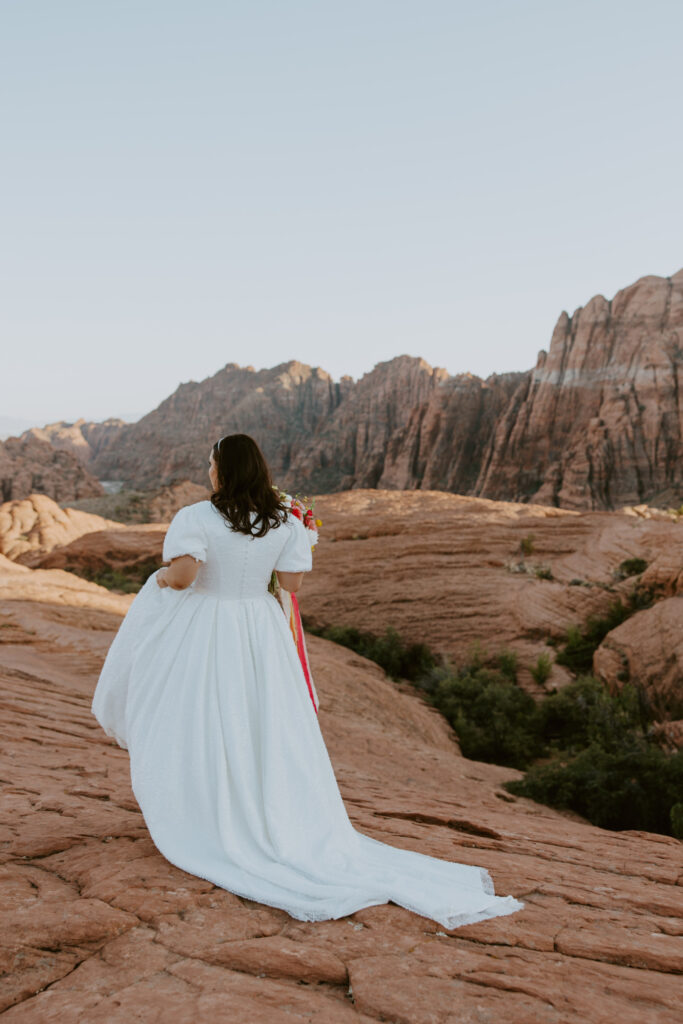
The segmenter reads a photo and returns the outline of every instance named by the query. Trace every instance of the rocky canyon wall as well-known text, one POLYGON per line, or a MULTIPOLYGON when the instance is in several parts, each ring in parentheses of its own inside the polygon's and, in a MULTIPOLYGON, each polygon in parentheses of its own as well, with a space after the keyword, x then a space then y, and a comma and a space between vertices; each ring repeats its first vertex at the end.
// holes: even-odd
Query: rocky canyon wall
MULTIPOLYGON (((247 432, 259 441, 271 465, 276 481, 287 488, 320 493, 359 488, 432 489, 569 508, 610 508, 639 503, 680 504, 683 498, 683 270, 669 278, 645 276, 610 300, 598 295, 571 315, 561 313, 547 353, 543 350, 533 371, 492 375, 485 380, 467 373, 452 376, 418 358, 402 356, 380 364, 358 381, 346 376, 336 383, 325 371, 293 361, 261 371, 230 364, 205 381, 184 383, 158 407, 134 425, 111 419, 102 423, 55 424, 26 434, 78 457, 92 475, 142 489, 163 487, 183 479, 205 486, 209 449, 214 440, 229 432, 247 432)), ((15 487, 10 497, 27 496, 15 487)))
POLYGON ((518 386, 498 424, 474 493, 496 499, 532 501, 569 508, 608 508, 653 500, 681 501, 683 487, 683 269, 670 278, 647 276, 617 294, 611 302, 599 295, 570 317, 563 312, 556 325, 548 353, 541 352, 534 372, 518 386))
POLYGON ((104 492, 101 484, 87 469, 81 460, 71 451, 57 449, 47 441, 34 436, 30 432, 20 438, 9 438, 0 443, 0 500, 4 502, 26 498, 32 493, 47 494, 59 503, 100 495, 104 492))

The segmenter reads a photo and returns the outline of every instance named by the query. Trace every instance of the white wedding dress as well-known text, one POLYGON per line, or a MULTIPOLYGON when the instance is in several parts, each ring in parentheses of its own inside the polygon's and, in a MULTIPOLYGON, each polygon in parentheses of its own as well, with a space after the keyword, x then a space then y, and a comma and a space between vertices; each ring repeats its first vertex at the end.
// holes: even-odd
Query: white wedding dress
POLYGON ((310 921, 340 918, 359 909, 391 901, 450 928, 516 912, 525 905, 511 896, 497 897, 487 870, 396 848, 355 830, 347 814, 287 621, 276 599, 267 590, 272 569, 294 572, 311 570, 311 552, 306 529, 294 516, 259 539, 235 531, 208 500, 180 509, 168 529, 163 548, 164 561, 187 553, 202 563, 194 583, 183 592, 159 587, 154 573, 136 596, 111 645, 94 694, 92 710, 103 729, 129 751, 132 787, 155 845, 172 864, 240 896, 283 909, 296 919, 310 921))

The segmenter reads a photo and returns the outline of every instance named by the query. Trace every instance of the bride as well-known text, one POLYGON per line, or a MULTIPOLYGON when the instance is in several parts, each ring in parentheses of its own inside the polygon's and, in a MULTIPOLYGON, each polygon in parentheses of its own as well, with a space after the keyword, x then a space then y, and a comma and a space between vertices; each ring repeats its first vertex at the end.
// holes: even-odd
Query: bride
POLYGON ((212 498, 180 509, 170 525, 163 546, 164 567, 151 576, 136 596, 109 649, 92 702, 92 711, 105 731, 129 752, 132 787, 155 845, 170 862, 237 895, 282 909, 298 920, 313 921, 344 917, 363 907, 394 902, 449 929, 518 911, 525 905, 511 896, 496 896, 487 870, 393 847, 355 830, 347 814, 287 622, 268 585, 274 569, 282 587, 294 593, 313 564, 306 528, 280 501, 261 451, 251 436, 233 433, 213 444, 209 464, 212 498))

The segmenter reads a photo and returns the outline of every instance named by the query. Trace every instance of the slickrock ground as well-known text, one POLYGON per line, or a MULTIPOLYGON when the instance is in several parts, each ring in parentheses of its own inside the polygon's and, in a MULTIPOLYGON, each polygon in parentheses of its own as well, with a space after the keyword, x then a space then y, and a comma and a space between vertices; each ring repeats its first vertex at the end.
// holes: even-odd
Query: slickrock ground
MULTIPOLYGON (((492 651, 508 646, 519 653, 521 684, 534 694, 541 691, 529 672, 541 652, 555 658, 548 639, 562 637, 569 625, 583 623, 590 614, 601 614, 618 598, 626 599, 638 580, 657 595, 656 605, 635 614, 607 637, 595 658, 595 671, 614 689, 626 673, 646 686, 656 700, 662 718, 682 718, 683 705, 683 522, 644 506, 619 512, 578 512, 545 506, 492 501, 440 492, 354 491, 318 497, 315 506, 324 523, 315 557, 315 569, 302 593, 302 611, 318 625, 351 625, 381 633, 391 625, 412 641, 422 641, 459 662, 467 658, 476 641, 492 651), (619 579, 615 575, 622 561, 636 557, 649 563, 642 576, 619 579), (522 556, 521 542, 530 542, 532 551, 522 556), (549 570, 552 580, 536 575, 549 570)), ((35 567, 69 569, 86 575, 111 570, 144 572, 161 561, 165 524, 107 524, 103 530, 97 517, 58 508, 50 499, 33 495, 30 501, 0 506, 0 521, 18 507, 40 513, 27 542, 37 536, 48 550, 25 550, 18 559, 35 567), (67 515, 85 517, 74 540, 55 547, 55 518, 67 515)), ((164 501, 198 500, 190 484, 168 492, 164 501)), ((560 686, 570 678, 566 670, 555 664, 545 688, 560 686)), ((18 544, 12 534, 7 544, 18 544)))
MULTIPOLYGON (((318 497, 314 508, 323 521, 321 539, 314 556, 315 568, 301 594, 301 611, 317 624, 354 626, 380 633, 391 625, 412 642, 422 641, 459 662, 467 658, 474 641, 494 652, 505 646, 518 651, 521 669, 520 682, 532 692, 538 690, 528 670, 542 651, 555 656, 547 638, 563 636, 569 624, 582 624, 590 614, 602 614, 617 597, 626 598, 638 577, 618 581, 614 574, 623 560, 642 557, 653 570, 642 579, 663 594, 654 608, 635 614, 621 627, 622 635, 650 627, 649 651, 657 651, 656 666, 667 660, 666 686, 683 694, 683 652, 679 651, 683 625, 683 598, 674 595, 683 560, 683 523, 643 508, 622 512, 577 512, 544 506, 493 501, 438 492, 356 491, 318 497), (534 550, 523 558, 519 547, 524 538, 530 539, 534 550), (554 579, 537 578, 534 567, 549 568, 554 579), (514 571, 522 562, 528 571, 514 571), (657 616, 656 630, 650 623, 657 616)), ((546 687, 561 685, 569 675, 556 664, 546 687)), ((605 677, 613 684, 622 661, 613 671, 603 659, 605 677)), ((655 684, 651 672, 643 680, 655 684)))
POLYGON ((489 868, 499 893, 511 893, 527 902, 517 914, 446 933, 438 924, 391 904, 367 908, 339 921, 299 923, 284 912, 244 900, 174 868, 154 849, 130 789, 127 755, 102 733, 88 709, 99 666, 129 598, 116 596, 57 570, 33 570, 0 561, 0 683, 2 698, 0 860, 2 912, 0 930, 2 1020, 10 1024, 111 1024, 140 1022, 270 1024, 392 1021, 398 1024, 675 1024, 683 999, 683 861, 680 842, 645 833, 610 833, 506 793, 500 784, 518 772, 464 760, 442 719, 408 690, 385 679, 378 668, 349 652, 312 637, 310 648, 321 705, 320 722, 350 816, 359 830, 397 846, 489 868))

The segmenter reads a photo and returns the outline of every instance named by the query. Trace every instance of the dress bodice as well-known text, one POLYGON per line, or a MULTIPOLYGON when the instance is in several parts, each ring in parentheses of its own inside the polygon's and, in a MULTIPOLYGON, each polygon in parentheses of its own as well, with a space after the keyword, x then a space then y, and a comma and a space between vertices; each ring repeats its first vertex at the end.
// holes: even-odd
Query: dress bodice
POLYGON ((265 596, 273 569, 291 572, 309 571, 312 566, 311 549, 307 531, 299 519, 290 514, 280 526, 271 529, 262 537, 253 537, 233 530, 228 522, 208 499, 179 509, 169 527, 163 545, 163 561, 187 554, 202 562, 192 588, 193 591, 228 600, 247 600, 265 596))

